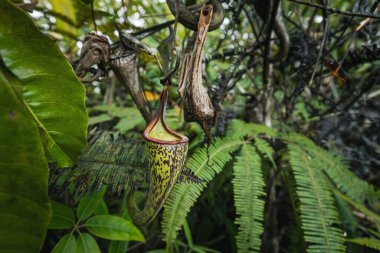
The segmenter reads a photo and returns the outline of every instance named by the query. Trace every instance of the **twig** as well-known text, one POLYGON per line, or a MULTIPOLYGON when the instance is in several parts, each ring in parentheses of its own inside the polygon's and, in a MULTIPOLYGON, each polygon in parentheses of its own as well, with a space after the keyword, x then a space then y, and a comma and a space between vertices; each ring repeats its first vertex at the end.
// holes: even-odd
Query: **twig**
MULTIPOLYGON (((354 96, 350 94, 343 98, 337 103, 332 106, 324 112, 323 113, 319 115, 320 119, 320 122, 327 115, 333 112, 339 110, 343 113, 347 113, 347 112, 364 94, 370 90, 373 86, 378 84, 380 77, 377 77, 373 82, 367 81, 361 88, 361 90, 358 95, 354 96)), ((341 126, 345 122, 341 121, 336 125, 336 126, 332 128, 322 136, 321 135, 321 139, 324 139, 341 126)), ((373 72, 376 73, 378 72, 373 72)))
MULTIPOLYGON (((320 48, 314 69, 308 85, 311 86, 321 59, 325 46, 328 37, 329 31, 329 16, 326 10, 324 10, 323 15, 323 23, 324 31, 322 40, 320 48)), ((327 6, 327 2, 324 1, 324 2, 327 6)))
POLYGON ((128 19, 127 14, 128 9, 126 5, 124 0, 122 0, 121 3, 122 3, 123 15, 124 23, 126 24, 128 23, 128 19))
POLYGON ((95 18, 94 7, 93 1, 91 1, 91 12, 92 20, 94 27, 95 32, 97 33, 97 27, 95 18))
MULTIPOLYGON (((170 67, 172 64, 174 56, 174 51, 175 51, 177 55, 176 41, 177 29, 179 13, 179 0, 177 0, 176 3, 176 12, 174 26, 174 30, 173 41, 172 48, 174 49, 171 53, 169 57, 169 64, 168 68, 170 69, 170 67)), ((178 55, 177 56, 178 58, 178 55)))
POLYGON ((304 5, 321 9, 328 12, 332 14, 339 14, 348 16, 353 17, 362 17, 367 18, 380 19, 380 16, 369 14, 360 13, 347 11, 343 11, 339 9, 335 8, 331 8, 320 4, 311 3, 298 0, 288 0, 289 2, 293 2, 295 3, 304 5))

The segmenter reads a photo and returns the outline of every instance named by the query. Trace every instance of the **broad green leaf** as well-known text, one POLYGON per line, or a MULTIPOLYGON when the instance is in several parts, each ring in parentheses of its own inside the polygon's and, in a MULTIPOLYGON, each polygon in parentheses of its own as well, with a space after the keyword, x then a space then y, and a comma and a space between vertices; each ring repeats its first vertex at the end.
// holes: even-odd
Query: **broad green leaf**
POLYGON ((27 14, 6 0, 1 0, 0 5, 0 54, 6 66, 21 80, 23 91, 23 98, 29 113, 34 119, 35 123, 39 128, 47 157, 49 162, 57 162, 58 167, 65 167, 72 166, 83 150, 86 144, 86 135, 88 118, 85 106, 85 88, 78 80, 71 66, 60 50, 56 43, 39 31, 27 14))
POLYGON ((62 237, 53 249, 51 253, 75 253, 77 245, 76 239, 74 235, 72 234, 66 234, 66 235, 62 237))
MULTIPOLYGON (((37 126, 24 105, 19 91, 21 86, 20 82, 5 68, 0 59, 0 251, 5 250, 8 252, 39 252, 43 242, 51 214, 51 209, 47 193, 48 167, 44 154, 43 147, 37 126)), ((3 5, 0 0, 0 6, 3 5)))
POLYGON ((77 242, 76 253, 101 253, 101 252, 97 243, 95 239, 90 234, 86 233, 80 233, 77 242))
POLYGON ((77 215, 78 221, 82 221, 86 219, 92 215, 95 211, 99 204, 102 199, 106 189, 104 186, 100 191, 96 192, 92 192, 81 198, 77 210, 77 215))
POLYGON ((62 204, 55 201, 51 201, 52 206, 52 210, 53 212, 48 229, 65 229, 73 227, 75 218, 73 210, 68 207, 67 206, 62 204))
POLYGON ((89 218, 86 222, 85 225, 88 230, 93 234, 99 237, 112 240, 121 240, 136 241, 145 242, 144 237, 137 227, 136 227, 129 221, 117 216, 107 215, 100 215, 89 218))

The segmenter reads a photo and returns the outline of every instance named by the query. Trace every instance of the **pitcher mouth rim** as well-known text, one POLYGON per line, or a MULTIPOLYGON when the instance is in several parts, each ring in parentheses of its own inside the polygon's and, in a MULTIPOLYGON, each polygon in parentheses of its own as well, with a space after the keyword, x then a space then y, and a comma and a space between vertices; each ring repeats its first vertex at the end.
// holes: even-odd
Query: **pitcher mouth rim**
POLYGON ((180 139, 176 140, 163 140, 155 138, 149 136, 149 134, 153 128, 157 123, 159 119, 159 118, 155 120, 149 123, 149 124, 146 128, 143 133, 143 137, 145 140, 161 144, 173 145, 185 143, 188 143, 189 139, 185 136, 172 130, 163 122, 163 126, 167 132, 168 132, 178 138, 180 139))
POLYGON ((164 87, 164 88, 161 94, 158 107, 154 117, 153 118, 149 123, 145 129, 143 133, 143 137, 145 140, 161 144, 171 145, 175 145, 184 143, 188 143, 189 139, 185 136, 181 134, 176 132, 168 127, 165 120, 165 115, 167 98, 168 94, 167 91, 167 87, 164 87), (177 140, 163 140, 151 137, 149 135, 152 130, 155 126, 161 119, 162 125, 165 130, 174 136, 180 139, 177 140))

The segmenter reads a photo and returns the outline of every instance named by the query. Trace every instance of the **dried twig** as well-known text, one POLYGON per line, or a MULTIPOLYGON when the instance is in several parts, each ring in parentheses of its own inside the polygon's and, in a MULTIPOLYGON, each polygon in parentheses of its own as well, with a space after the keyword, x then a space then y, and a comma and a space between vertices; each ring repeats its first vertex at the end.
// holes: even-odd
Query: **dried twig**
POLYGON ((330 7, 319 4, 311 3, 298 0, 288 0, 289 2, 293 2, 295 3, 304 5, 321 9, 322 10, 326 11, 332 14, 339 14, 348 16, 353 17, 360 17, 367 18, 380 19, 380 16, 369 14, 360 13, 347 11, 343 11, 339 9, 335 8, 330 8, 330 7))

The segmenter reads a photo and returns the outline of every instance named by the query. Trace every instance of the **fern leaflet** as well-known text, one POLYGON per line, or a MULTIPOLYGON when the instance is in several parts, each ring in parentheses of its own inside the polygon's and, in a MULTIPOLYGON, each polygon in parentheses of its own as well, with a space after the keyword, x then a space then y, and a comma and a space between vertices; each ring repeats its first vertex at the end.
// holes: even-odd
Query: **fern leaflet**
POLYGON ((248 144, 242 146, 240 154, 233 166, 233 173, 234 177, 233 181, 234 199, 237 216, 236 222, 239 226, 239 231, 236 237, 238 252, 259 252, 261 244, 261 236, 263 232, 264 206, 264 200, 260 198, 265 195, 264 189, 265 185, 262 173, 261 164, 261 159, 254 147, 248 144))
POLYGON ((256 138, 254 144, 258 151, 263 154, 263 156, 269 160, 273 166, 275 168, 276 168, 276 164, 273 158, 274 151, 273 149, 267 141, 259 138, 256 138))
POLYGON ((361 238, 346 239, 348 240, 346 241, 353 243, 370 248, 380 251, 380 240, 375 238, 365 237, 361 238))
POLYGON ((333 195, 330 189, 329 184, 324 178, 322 167, 325 165, 315 157, 310 156, 302 147, 294 144, 288 144, 290 164, 296 181, 297 188, 297 192, 300 202, 300 209, 302 225, 305 241, 311 244, 307 247, 307 252, 345 252, 345 248, 343 234, 342 230, 338 226, 340 222, 333 195))
POLYGON ((334 192, 336 196, 340 198, 358 210, 364 214, 365 214, 367 219, 375 223, 376 223, 377 226, 380 226, 380 216, 375 213, 367 208, 367 207, 361 204, 356 202, 348 197, 339 192, 340 191, 335 190, 334 192))

